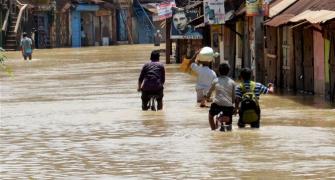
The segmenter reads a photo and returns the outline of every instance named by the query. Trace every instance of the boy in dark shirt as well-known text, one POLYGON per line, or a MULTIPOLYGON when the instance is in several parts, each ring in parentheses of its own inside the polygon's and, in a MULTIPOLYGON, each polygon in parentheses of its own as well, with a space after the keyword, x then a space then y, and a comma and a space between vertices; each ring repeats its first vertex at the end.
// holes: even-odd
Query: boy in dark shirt
POLYGON ((165 82, 165 69, 163 64, 159 62, 159 58, 160 56, 159 51, 155 50, 151 52, 151 62, 145 64, 142 69, 138 82, 138 91, 142 91, 142 97, 141 95, 142 103, 142 110, 148 110, 149 108, 148 103, 150 100, 152 96, 156 96, 157 104, 157 110, 161 110, 163 107, 163 91, 164 87, 163 86, 165 82))

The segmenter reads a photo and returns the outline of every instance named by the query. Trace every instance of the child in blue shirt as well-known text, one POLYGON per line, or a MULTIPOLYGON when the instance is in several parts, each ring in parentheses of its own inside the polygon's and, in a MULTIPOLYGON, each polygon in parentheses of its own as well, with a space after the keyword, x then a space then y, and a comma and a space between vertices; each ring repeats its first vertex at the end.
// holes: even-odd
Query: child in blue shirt
POLYGON ((262 94, 273 93, 273 88, 271 83, 268 87, 267 87, 262 84, 257 82, 251 81, 251 77, 252 73, 251 69, 247 68, 243 68, 240 74, 241 84, 236 87, 235 96, 236 96, 235 101, 235 111, 236 113, 238 109, 239 116, 238 125, 238 127, 243 128, 244 128, 246 124, 250 124, 251 128, 259 128, 260 126, 260 117, 261 111, 258 103, 259 97, 262 94), (254 114, 252 113, 255 112, 254 114))

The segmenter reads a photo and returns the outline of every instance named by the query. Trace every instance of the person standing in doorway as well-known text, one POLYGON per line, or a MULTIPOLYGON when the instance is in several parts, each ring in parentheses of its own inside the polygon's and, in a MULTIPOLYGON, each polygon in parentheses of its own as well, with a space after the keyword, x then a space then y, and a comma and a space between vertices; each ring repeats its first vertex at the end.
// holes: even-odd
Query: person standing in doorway
POLYGON ((28 37, 26 32, 23 32, 23 39, 22 37, 20 45, 21 47, 22 53, 24 60, 27 60, 27 57, 29 57, 29 60, 32 60, 32 40, 28 37))
POLYGON ((38 44, 39 40, 39 34, 37 29, 36 28, 32 28, 32 37, 31 35, 34 49, 38 49, 39 48, 38 44))
POLYGON ((35 44, 36 36, 36 32, 35 28, 32 28, 31 33, 32 45, 33 43, 32 47, 36 48, 35 44))
POLYGON ((81 42, 82 46, 86 46, 86 34, 82 26, 81 29, 81 42))
POLYGON ((160 30, 157 30, 154 36, 154 45, 156 46, 160 46, 160 42, 162 38, 162 36, 160 30))

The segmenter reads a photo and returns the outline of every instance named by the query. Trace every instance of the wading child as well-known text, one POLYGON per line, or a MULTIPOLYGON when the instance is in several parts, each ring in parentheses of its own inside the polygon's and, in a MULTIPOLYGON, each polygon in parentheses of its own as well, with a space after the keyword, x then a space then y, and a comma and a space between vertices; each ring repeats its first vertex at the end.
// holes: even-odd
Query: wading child
POLYGON ((27 56, 28 57, 30 61, 32 58, 32 40, 28 37, 26 32, 23 32, 23 38, 21 40, 20 44, 22 52, 22 53, 24 60, 27 60, 27 56))
POLYGON ((235 107, 235 109, 239 109, 239 114, 238 127, 240 128, 244 128, 246 124, 250 124, 251 128, 259 128, 260 126, 260 118, 261 112, 260 107, 258 102, 260 94, 261 95, 262 94, 273 93, 273 88, 271 83, 267 87, 262 84, 257 82, 251 81, 251 77, 252 73, 251 69, 247 68, 243 68, 241 71, 240 76, 241 83, 237 86, 235 94, 236 94, 235 107))
POLYGON ((209 90, 214 79, 217 77, 215 72, 208 67, 210 66, 214 56, 214 52, 212 48, 208 47, 204 47, 192 58, 191 63, 192 61, 191 68, 192 70, 197 73, 196 91, 197 95, 197 102, 200 103, 200 107, 206 107, 206 95, 209 90))
MULTIPOLYGON (((209 123, 212 130, 213 130, 217 129, 218 124, 214 122, 214 116, 218 115, 221 111, 223 117, 228 117, 228 119, 224 119, 227 126, 227 130, 230 131, 232 130, 232 116, 234 113, 235 90, 236 85, 235 84, 234 80, 233 80, 227 76, 229 72, 230 68, 229 64, 225 63, 222 64, 220 64, 219 69, 219 77, 215 79, 212 83, 212 85, 208 93, 207 92, 207 97, 210 97, 213 91, 215 90, 215 94, 214 101, 211 105, 209 112, 209 123)), ((225 129, 221 129, 221 131, 225 131, 225 129)))

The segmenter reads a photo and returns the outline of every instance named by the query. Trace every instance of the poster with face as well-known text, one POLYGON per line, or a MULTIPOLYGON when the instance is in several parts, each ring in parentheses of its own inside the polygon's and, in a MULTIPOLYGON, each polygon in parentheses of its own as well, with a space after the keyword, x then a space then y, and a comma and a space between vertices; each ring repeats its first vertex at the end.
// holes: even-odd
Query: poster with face
POLYGON ((171 35, 171 39, 202 39, 203 37, 201 32, 189 23, 194 19, 197 18, 198 14, 196 11, 188 10, 188 11, 182 8, 173 8, 172 12, 172 16, 171 35))
POLYGON ((225 13, 224 0, 204 0, 204 20, 205 24, 224 24, 225 22, 225 13))

